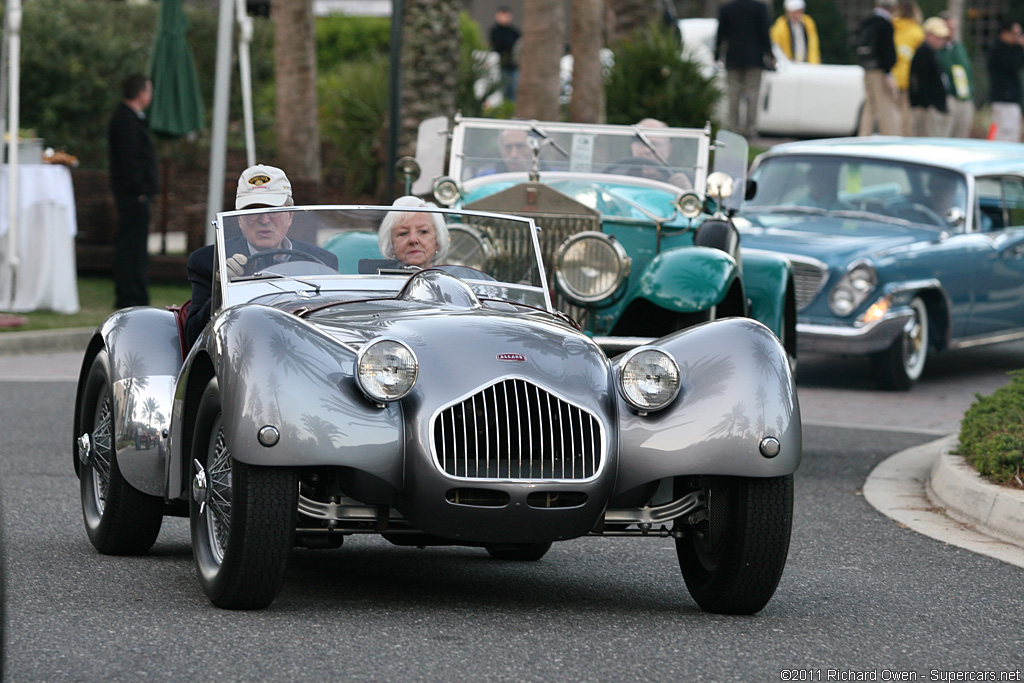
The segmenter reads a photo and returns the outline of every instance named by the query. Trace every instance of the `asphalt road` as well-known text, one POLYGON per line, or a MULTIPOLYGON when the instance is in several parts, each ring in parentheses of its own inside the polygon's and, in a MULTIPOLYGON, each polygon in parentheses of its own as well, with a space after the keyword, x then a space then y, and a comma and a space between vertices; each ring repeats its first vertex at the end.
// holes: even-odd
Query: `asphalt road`
POLYGON ((1024 570, 923 537, 877 513, 859 492, 870 470, 890 454, 952 431, 973 394, 1006 382, 1005 371, 1021 364, 1023 350, 1006 347, 943 360, 911 394, 884 394, 871 390, 862 371, 808 358, 800 363, 801 404, 805 421, 805 456, 797 476, 793 538, 787 567, 774 599, 753 618, 702 614, 685 591, 671 541, 663 539, 583 539, 557 544, 541 562, 526 564, 495 562, 479 549, 397 548, 377 538, 356 538, 337 551, 297 551, 282 595, 268 610, 254 613, 225 612, 211 607, 195 581, 186 520, 168 519, 151 555, 140 558, 105 557, 92 550, 81 524, 77 481, 71 468, 71 415, 74 365, 61 355, 0 366, 0 470, 0 512, 3 516, 6 590, 6 681, 247 680, 459 681, 784 680, 783 671, 796 670, 791 680, 855 680, 849 672, 873 673, 877 680, 894 680, 891 674, 910 671, 920 680, 954 680, 948 672, 1019 676, 1024 666, 1024 570), (32 375, 30 362, 42 362, 57 381, 18 381, 9 373, 32 375))

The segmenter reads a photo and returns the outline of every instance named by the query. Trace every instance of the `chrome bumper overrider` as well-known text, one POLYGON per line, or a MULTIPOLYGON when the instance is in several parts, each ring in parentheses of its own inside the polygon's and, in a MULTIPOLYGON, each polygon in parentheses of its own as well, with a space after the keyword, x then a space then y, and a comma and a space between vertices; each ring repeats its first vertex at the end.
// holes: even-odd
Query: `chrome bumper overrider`
POLYGON ((798 323, 797 327, 798 345, 798 352, 859 355, 863 355, 885 350, 896 340, 913 318, 913 313, 908 310, 892 313, 875 321, 859 326, 847 326, 798 323))

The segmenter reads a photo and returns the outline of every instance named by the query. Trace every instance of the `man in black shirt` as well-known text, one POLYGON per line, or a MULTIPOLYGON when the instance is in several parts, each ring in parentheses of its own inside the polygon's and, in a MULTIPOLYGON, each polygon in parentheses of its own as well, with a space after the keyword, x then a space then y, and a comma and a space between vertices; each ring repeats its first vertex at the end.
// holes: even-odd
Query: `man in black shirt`
POLYGON ((774 68, 774 60, 769 33, 769 17, 766 5, 758 0, 733 0, 721 6, 719 10, 715 52, 716 62, 719 58, 725 43, 725 63, 731 127, 738 133, 751 138, 755 132, 756 112, 762 71, 765 67, 774 68), (741 108, 745 100, 745 110, 741 108))
POLYGON ((492 48, 499 56, 502 81, 504 86, 504 97, 510 101, 514 101, 516 96, 518 73, 517 43, 522 33, 513 25, 513 19, 510 9, 504 5, 497 9, 495 16, 495 24, 490 30, 490 42, 492 48))
POLYGON ((115 287, 115 308, 148 304, 148 242, 151 198, 158 191, 157 158, 144 111, 152 101, 152 83, 145 75, 136 73, 127 77, 122 84, 123 99, 114 112, 108 125, 109 159, 109 175, 119 219, 113 267, 115 287))
POLYGON ((992 122, 996 127, 994 139, 1016 142, 1021 141, 1021 103, 1022 87, 1019 72, 1024 66, 1024 34, 1019 23, 1012 20, 1004 20, 1000 25, 998 38, 989 51, 987 57, 987 65, 990 83, 990 98, 992 105, 992 122))
POLYGON ((939 137, 945 134, 947 109, 946 94, 947 88, 943 79, 944 73, 938 59, 938 52, 942 50, 950 34, 946 21, 938 17, 931 17, 924 22, 925 39, 917 49, 911 62, 909 80, 909 98, 912 115, 911 129, 914 136, 931 137, 939 137))
POLYGON ((874 12, 861 23, 858 33, 857 55, 858 61, 865 71, 865 118, 861 124, 861 134, 872 134, 877 121, 878 132, 884 135, 900 135, 902 129, 896 95, 898 90, 890 70, 897 63, 891 12, 895 5, 895 0, 875 0, 874 12))

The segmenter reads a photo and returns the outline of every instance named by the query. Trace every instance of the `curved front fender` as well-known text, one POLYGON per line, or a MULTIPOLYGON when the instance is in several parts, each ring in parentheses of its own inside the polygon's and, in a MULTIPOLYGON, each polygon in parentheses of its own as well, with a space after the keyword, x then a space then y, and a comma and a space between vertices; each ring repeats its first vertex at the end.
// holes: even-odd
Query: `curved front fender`
POLYGON ((644 299, 663 309, 681 312, 692 312, 706 310, 720 303, 734 280, 738 277, 739 268, 735 260, 723 251, 701 247, 686 247, 671 250, 658 254, 639 277, 636 285, 627 295, 629 300, 644 299))
POLYGON ((781 339, 785 335, 783 330, 787 292, 791 278, 792 266, 787 259, 776 254, 760 251, 744 251, 742 254, 745 290, 751 302, 751 317, 765 324, 781 339))
POLYGON ((295 316, 273 308, 247 305, 224 311, 211 326, 206 343, 220 387, 225 432, 232 457, 252 465, 287 466, 345 466, 368 473, 399 489, 402 483, 403 437, 401 408, 395 402, 382 408, 371 403, 357 387, 354 377, 356 349, 342 344, 295 316), (262 446, 257 437, 260 428, 271 425, 281 434, 277 445, 262 446))
MULTIPOLYGON (((667 409, 642 416, 621 400, 617 411, 620 425, 620 469, 615 491, 616 495, 663 478, 687 475, 727 475, 753 477, 777 477, 795 472, 802 455, 802 432, 796 391, 786 352, 772 332, 765 326, 750 319, 734 318, 699 325, 658 340, 655 345, 672 354, 681 369, 681 392, 667 409), (782 445, 777 455, 767 458, 758 447, 766 437, 774 437, 782 445)), ((617 383, 619 368, 616 363, 615 372, 617 383)))

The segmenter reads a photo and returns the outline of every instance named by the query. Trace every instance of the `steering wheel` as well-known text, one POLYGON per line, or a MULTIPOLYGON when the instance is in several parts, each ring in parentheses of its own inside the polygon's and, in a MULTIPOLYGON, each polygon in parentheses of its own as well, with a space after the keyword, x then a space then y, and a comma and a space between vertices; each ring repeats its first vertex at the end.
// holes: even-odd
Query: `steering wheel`
POLYGON ((607 174, 626 175, 636 177, 650 177, 644 172, 648 169, 655 169, 658 173, 658 177, 653 179, 665 181, 669 178, 670 170, 659 162, 646 157, 631 156, 616 160, 607 165, 601 172, 607 174))
POLYGON ((889 213, 895 216, 912 222, 933 224, 939 227, 946 227, 946 221, 936 212, 931 208, 923 204, 908 200, 894 204, 889 207, 889 213))
POLYGON ((252 273, 257 271, 266 266, 271 264, 272 260, 278 256, 287 256, 296 260, 314 262, 329 268, 324 262, 314 255, 300 250, 292 249, 279 248, 259 252, 250 256, 246 264, 245 269, 246 273, 252 273))

